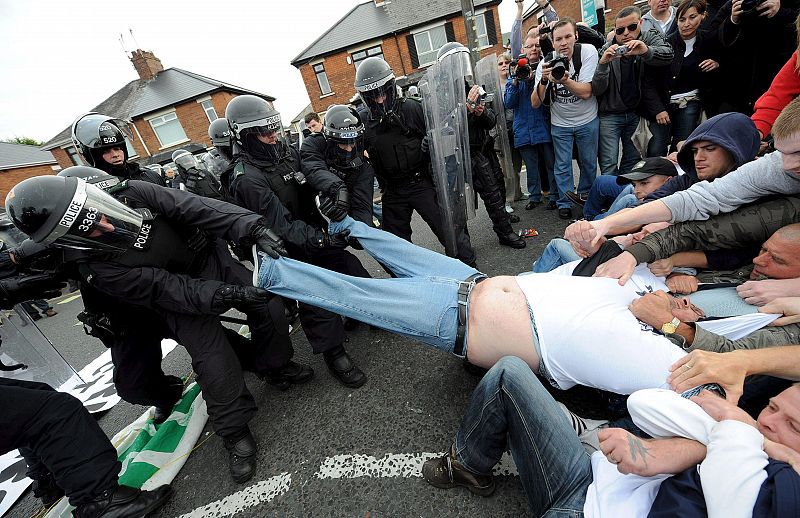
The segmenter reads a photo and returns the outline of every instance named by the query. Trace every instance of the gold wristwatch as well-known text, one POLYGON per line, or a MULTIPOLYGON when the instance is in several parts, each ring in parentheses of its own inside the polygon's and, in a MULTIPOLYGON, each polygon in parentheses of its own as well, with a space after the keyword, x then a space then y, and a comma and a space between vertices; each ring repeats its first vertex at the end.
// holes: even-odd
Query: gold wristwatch
POLYGON ((681 322, 677 317, 673 317, 671 321, 664 323, 661 327, 661 332, 665 334, 674 334, 681 322))

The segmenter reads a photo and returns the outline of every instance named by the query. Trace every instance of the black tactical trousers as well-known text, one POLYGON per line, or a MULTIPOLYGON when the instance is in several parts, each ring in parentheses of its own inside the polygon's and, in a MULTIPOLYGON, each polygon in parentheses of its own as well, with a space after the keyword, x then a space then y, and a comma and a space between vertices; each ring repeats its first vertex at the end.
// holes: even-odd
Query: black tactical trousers
MULTIPOLYGON (((341 316, 326 310, 300 302, 299 306, 300 312, 299 317, 305 334, 315 355, 341 346, 345 339, 345 333, 341 316)), ((369 274, 356 256, 346 250, 319 250, 312 254, 308 254, 292 248, 290 256, 298 260, 337 272, 353 276, 369 278, 369 274)))
POLYGON ((487 157, 481 150, 471 149, 471 156, 473 186, 481 197, 488 214, 493 224, 493 229, 498 236, 503 237, 514 231, 509 220, 509 215, 505 210, 506 195, 504 177, 495 156, 487 157))
MULTIPOLYGON (((416 210, 438 238, 441 244, 445 245, 443 220, 438 206, 436 192, 433 182, 427 175, 423 175, 419 181, 402 185, 393 185, 386 188, 382 198, 382 229, 411 242, 412 230, 411 223, 412 213, 416 210)), ((458 222, 455 231, 457 247, 456 258, 467 264, 471 265, 475 263, 476 255, 471 245, 466 225, 465 215, 456 216, 458 222)))
MULTIPOLYGON (((293 355, 283 303, 278 297, 273 297, 268 303, 254 305, 246 313, 252 339, 249 343, 241 340, 229 340, 219 318, 207 315, 191 315, 171 312, 164 315, 177 341, 187 349, 208 407, 209 418, 216 433, 222 437, 234 435, 240 432, 253 416, 257 409, 254 399, 244 383, 243 367, 258 373, 285 365, 293 355)), ((197 273, 196 277, 221 281, 232 284, 252 285, 252 272, 233 259, 224 243, 218 240, 202 269, 197 273)), ((209 287, 208 299, 212 298, 214 294, 209 287)))
POLYGON ((28 476, 39 478, 49 472, 53 474, 58 485, 64 490, 72 505, 76 506, 87 502, 115 484, 121 465, 117 459, 117 452, 95 420, 77 399, 68 394, 56 391, 46 384, 0 377, 0 455, 19 448, 28 465, 28 476))

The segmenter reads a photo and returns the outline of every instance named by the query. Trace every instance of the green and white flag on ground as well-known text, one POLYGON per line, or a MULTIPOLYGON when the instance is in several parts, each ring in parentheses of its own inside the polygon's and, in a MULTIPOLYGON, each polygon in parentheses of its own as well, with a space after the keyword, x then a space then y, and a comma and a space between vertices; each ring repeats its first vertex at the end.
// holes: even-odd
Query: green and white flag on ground
MULTIPOLYGON (((199 385, 192 383, 185 390, 182 398, 174 408, 169 418, 160 425, 154 425, 152 418, 152 408, 115 435, 111 441, 117 450, 122 466, 118 483, 147 490, 169 483, 173 480, 187 459, 202 432, 208 417, 206 405, 201 393, 199 385)), ((45 518, 70 518, 72 509, 66 498, 62 498, 45 516, 45 518)))

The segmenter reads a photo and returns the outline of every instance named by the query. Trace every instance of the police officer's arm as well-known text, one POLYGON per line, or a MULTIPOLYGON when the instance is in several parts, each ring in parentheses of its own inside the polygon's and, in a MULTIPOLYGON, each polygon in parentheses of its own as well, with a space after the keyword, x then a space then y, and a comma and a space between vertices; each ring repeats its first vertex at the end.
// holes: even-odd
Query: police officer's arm
POLYGON ((287 242, 308 251, 318 250, 322 245, 320 241, 321 231, 298 219, 294 219, 291 213, 281 202, 278 197, 272 190, 267 179, 264 174, 245 174, 238 177, 235 189, 235 196, 238 203, 258 214, 263 220, 264 225, 272 229, 276 234, 287 242))
POLYGON ((308 182, 313 188, 326 194, 331 195, 341 188, 345 182, 329 170, 325 158, 327 143, 323 135, 313 134, 304 140, 300 150, 301 162, 301 170, 305 176, 308 182))
POLYGON ((427 132, 424 111, 422 104, 419 100, 409 98, 402 103, 401 108, 404 117, 404 121, 409 130, 417 134, 422 138, 427 132))
POLYGON ((108 262, 97 262, 86 265, 82 271, 86 281, 98 290, 111 297, 136 305, 153 309, 193 315, 218 315, 211 307, 214 293, 225 284, 221 281, 198 279, 184 275, 171 273, 163 269, 151 267, 131 267, 108 262))
POLYGON ((350 209, 349 214, 354 219, 362 222, 370 226, 374 226, 373 219, 374 172, 372 166, 366 161, 360 172, 350 186, 350 209))
POLYGON ((127 189, 122 193, 122 197, 129 199, 134 207, 145 207, 162 215, 173 222, 190 227, 198 227, 215 236, 238 243, 244 242, 249 239, 256 224, 261 223, 262 217, 244 208, 222 201, 196 195, 182 190, 170 189, 139 181, 130 181, 127 189))

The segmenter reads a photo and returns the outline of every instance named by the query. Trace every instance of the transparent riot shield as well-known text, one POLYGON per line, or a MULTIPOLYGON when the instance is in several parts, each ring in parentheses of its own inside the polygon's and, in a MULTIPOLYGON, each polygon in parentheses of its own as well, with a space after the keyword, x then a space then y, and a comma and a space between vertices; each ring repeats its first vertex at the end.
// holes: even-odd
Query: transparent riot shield
POLYGON ((475 197, 472 182, 466 103, 465 72, 463 61, 458 59, 449 59, 435 64, 429 68, 419 85, 423 100, 430 149, 433 180, 436 186, 439 206, 443 221, 446 254, 455 257, 457 249, 457 236, 464 230, 467 218, 475 216, 475 197))
POLYGON ((41 331, 22 307, 18 305, 13 311, 0 311, 0 364, 0 377, 46 383, 56 389, 64 385, 73 378, 81 379, 75 371, 54 347, 41 331))
POLYGON ((511 145, 508 130, 511 121, 506 118, 501 82, 497 66, 497 54, 492 54, 480 60, 476 65, 476 80, 484 89, 489 94, 493 96, 492 106, 497 116, 497 122, 495 128, 490 131, 495 140, 495 149, 503 171, 507 196, 507 201, 513 201, 515 195, 519 190, 519 177, 514 171, 511 153, 511 145))

